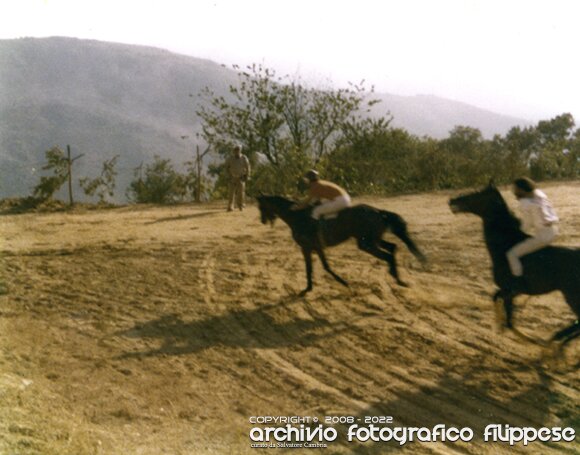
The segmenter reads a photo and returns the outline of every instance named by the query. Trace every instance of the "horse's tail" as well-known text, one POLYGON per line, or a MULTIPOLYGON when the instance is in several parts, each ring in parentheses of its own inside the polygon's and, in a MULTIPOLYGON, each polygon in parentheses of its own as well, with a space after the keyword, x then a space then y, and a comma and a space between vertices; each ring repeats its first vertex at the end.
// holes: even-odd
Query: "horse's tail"
POLYGON ((427 263, 427 258, 419 249, 408 233, 407 224, 401 216, 395 213, 387 211, 381 211, 381 214, 386 227, 401 240, 402 240, 411 252, 421 263, 427 263))

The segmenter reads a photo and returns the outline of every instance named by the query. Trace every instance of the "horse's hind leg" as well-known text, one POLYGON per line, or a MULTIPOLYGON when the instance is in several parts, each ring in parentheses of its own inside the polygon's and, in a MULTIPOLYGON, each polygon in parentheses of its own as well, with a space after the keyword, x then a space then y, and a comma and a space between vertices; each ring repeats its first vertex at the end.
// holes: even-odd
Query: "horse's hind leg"
POLYGON ((580 336, 580 320, 576 320, 572 325, 564 329, 559 331, 552 337, 552 341, 561 341, 562 345, 563 345, 580 336))
POLYGON ((493 299, 495 310, 495 316, 497 329, 500 333, 504 328, 513 329, 513 313, 514 311, 513 298, 505 295, 500 290, 495 293, 493 299))
POLYGON ((408 286, 405 282, 400 279, 398 272, 395 255, 389 252, 381 249, 373 242, 365 239, 359 239, 357 243, 359 248, 360 249, 378 258, 387 262, 389 266, 389 272, 395 279, 397 283, 402 286, 408 286))
POLYGON ((320 259, 325 270, 332 275, 335 280, 344 285, 348 287, 348 283, 338 275, 334 272, 331 269, 328 263, 325 255, 322 249, 317 249, 316 251, 320 259))
POLYGON ((398 216, 390 221, 392 221, 391 229, 394 235, 404 242, 404 243, 415 257, 423 264, 427 263, 427 259, 423 253, 419 249, 408 233, 407 226, 405 222, 401 217, 398 216))
POLYGON ((379 246, 391 254, 394 255, 398 246, 395 243, 389 242, 381 239, 379 242, 379 246))
MULTIPOLYGON (((558 332, 552 337, 552 341, 561 341, 562 346, 574 339, 580 336, 580 319, 577 319, 572 325, 558 332)), ((575 289, 568 289, 564 294, 567 303, 577 316, 580 317, 580 294, 576 285, 575 289)))

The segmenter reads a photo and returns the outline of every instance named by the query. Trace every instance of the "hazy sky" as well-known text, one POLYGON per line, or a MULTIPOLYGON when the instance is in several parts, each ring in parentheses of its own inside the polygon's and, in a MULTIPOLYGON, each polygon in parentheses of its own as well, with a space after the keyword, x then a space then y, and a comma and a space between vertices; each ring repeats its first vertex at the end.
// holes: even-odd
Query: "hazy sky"
POLYGON ((365 80, 377 90, 402 95, 431 94, 466 102, 485 108, 534 120, 546 119, 564 112, 571 112, 580 126, 580 0, 387 0, 382 1, 250 0, 0 0, 0 38, 66 36, 154 46, 227 64, 262 63, 282 73, 300 74, 304 79, 327 85, 328 79, 336 85, 365 80))

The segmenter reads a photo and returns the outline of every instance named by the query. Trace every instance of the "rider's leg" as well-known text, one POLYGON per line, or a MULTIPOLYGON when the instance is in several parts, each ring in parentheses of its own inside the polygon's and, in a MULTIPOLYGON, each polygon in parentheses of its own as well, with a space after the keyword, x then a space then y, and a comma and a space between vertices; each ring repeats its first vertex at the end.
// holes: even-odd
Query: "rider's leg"
POLYGON ((557 230, 555 226, 551 225, 539 230, 536 235, 525 240, 517 244, 507 252, 507 257, 511 272, 515 277, 519 277, 523 276, 523 270, 520 258, 526 255, 539 250, 548 245, 553 241, 557 233, 557 230))
POLYGON ((337 212, 346 207, 350 206, 350 198, 346 195, 340 196, 332 200, 326 201, 319 205, 314 208, 312 212, 312 217, 318 220, 322 215, 326 215, 331 214, 337 212))
POLYGON ((317 222, 318 237, 320 245, 324 248, 326 244, 324 237, 324 220, 323 216, 335 213, 349 206, 350 206, 350 199, 348 195, 340 196, 332 200, 324 202, 313 209, 311 215, 317 222))
POLYGON ((507 253, 508 262, 513 276, 511 282, 506 290, 508 295, 512 297, 519 294, 525 293, 527 289, 527 283, 524 276, 522 264, 520 258, 526 255, 542 249, 551 243, 557 234, 557 227, 552 225, 539 230, 536 236, 527 239, 511 248, 507 253))

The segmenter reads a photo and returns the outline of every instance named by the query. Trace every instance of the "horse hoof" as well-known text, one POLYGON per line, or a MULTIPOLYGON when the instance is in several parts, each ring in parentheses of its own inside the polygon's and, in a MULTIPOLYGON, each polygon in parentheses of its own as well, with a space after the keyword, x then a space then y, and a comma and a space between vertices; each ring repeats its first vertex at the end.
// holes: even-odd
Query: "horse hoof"
POLYGON ((401 280, 397 280, 397 284, 402 287, 410 287, 409 284, 401 280))
POLYGON ((562 342, 558 341, 552 341, 547 343, 546 343, 542 346, 544 350, 545 357, 558 358, 562 355, 564 349, 564 345, 562 342))
POLYGON ((298 295, 300 296, 304 296, 313 289, 311 288, 305 288, 305 289, 301 291, 298 295))

